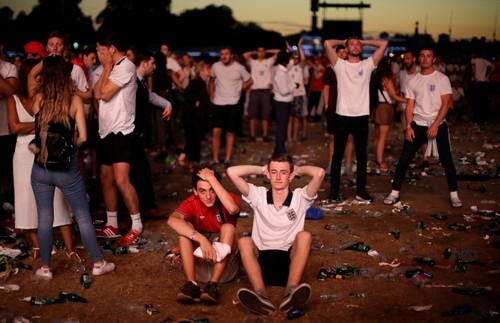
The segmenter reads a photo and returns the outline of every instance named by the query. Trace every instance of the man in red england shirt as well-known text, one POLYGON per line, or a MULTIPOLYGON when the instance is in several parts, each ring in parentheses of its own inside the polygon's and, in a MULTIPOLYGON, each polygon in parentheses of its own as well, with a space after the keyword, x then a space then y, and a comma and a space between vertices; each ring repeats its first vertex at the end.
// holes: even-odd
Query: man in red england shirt
POLYGON ((208 304, 216 304, 218 297, 218 283, 232 281, 239 272, 239 258, 236 256, 238 241, 235 227, 242 203, 237 196, 227 191, 221 184, 221 178, 218 173, 208 168, 204 168, 193 174, 193 195, 183 201, 170 216, 167 224, 179 234, 179 244, 183 267, 187 280, 186 284, 182 286, 177 296, 178 301, 188 303, 203 301, 208 304), (202 291, 197 282, 207 283, 202 291))

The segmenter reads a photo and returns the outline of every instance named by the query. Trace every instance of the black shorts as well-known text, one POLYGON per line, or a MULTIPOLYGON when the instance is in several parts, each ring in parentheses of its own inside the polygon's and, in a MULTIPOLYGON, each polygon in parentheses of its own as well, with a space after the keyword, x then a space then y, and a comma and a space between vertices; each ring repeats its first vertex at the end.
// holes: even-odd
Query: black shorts
POLYGON ((259 254, 258 261, 261 268, 263 278, 265 286, 281 286, 286 287, 288 279, 290 263, 291 263, 290 255, 291 251, 291 246, 288 251, 278 250, 259 250, 259 254))
POLYGON ((100 140, 98 148, 98 161, 100 165, 110 165, 121 162, 124 162, 132 165, 134 158, 134 153, 136 150, 139 143, 138 138, 133 132, 127 135, 123 135, 121 132, 117 134, 112 133, 108 135, 104 138, 100 140))
POLYGON ((238 107, 235 103, 235 105, 211 105, 211 120, 212 128, 220 128, 232 133, 236 132, 237 125, 243 121, 239 119, 238 107))
POLYGON ((272 104, 271 93, 269 89, 265 89, 259 90, 255 89, 250 91, 249 98, 248 114, 250 119, 256 119, 260 116, 261 120, 269 120, 272 109, 272 104))

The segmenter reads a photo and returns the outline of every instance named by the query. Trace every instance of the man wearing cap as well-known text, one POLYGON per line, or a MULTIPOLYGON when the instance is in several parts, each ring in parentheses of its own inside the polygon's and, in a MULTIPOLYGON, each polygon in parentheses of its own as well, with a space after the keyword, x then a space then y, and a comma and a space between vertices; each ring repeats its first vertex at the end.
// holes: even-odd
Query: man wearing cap
POLYGON ((48 55, 44 48, 43 44, 37 41, 30 41, 24 46, 25 56, 26 59, 30 58, 35 59, 42 59, 46 57, 48 55))

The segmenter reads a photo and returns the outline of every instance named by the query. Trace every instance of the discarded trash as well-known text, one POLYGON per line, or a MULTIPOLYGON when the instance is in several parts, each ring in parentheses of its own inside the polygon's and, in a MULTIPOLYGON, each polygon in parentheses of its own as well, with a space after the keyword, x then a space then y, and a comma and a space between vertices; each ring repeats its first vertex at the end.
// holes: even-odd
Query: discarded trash
POLYGON ((356 298, 365 298, 367 297, 365 293, 356 293, 352 292, 348 295, 351 297, 356 298))
POLYGON ((449 247, 448 247, 444 249, 442 254, 444 258, 445 259, 447 260, 451 258, 452 254, 452 249, 449 247))
POLYGON ((0 290, 3 290, 7 292, 13 291, 17 291, 20 290, 20 286, 16 284, 10 284, 0 283, 0 290))
POLYGON ((471 312, 471 308, 469 304, 464 304, 459 306, 458 306, 448 311, 442 313, 443 316, 451 316, 458 315, 467 314, 471 312))
POLYGON ((328 301, 341 301, 343 299, 343 295, 340 293, 333 293, 331 294, 324 294, 320 296, 321 300, 328 301))
POLYGON ((433 267, 435 264, 435 260, 433 258, 427 257, 415 257, 412 259, 422 265, 426 265, 430 267, 433 267))
POLYGON ((408 310, 412 310, 418 312, 430 310, 433 306, 431 303, 430 305, 420 306, 410 306, 409 305, 408 310))
POLYGON ((391 232, 392 236, 396 239, 399 239, 400 237, 400 230, 396 228, 394 228, 391 232))
POLYGON ((432 218, 443 221, 446 221, 448 217, 446 215, 439 213, 430 215, 432 218))
POLYGON ((47 305, 59 303, 63 303, 66 301, 65 300, 58 298, 52 298, 32 297, 25 297, 27 298, 23 298, 22 301, 28 302, 32 305, 47 305))
POLYGON ((346 225, 338 225, 338 226, 326 224, 324 227, 326 230, 333 231, 341 231, 345 230, 350 226, 346 225))
POLYGON ((74 293, 67 292, 63 291, 62 290, 59 294, 59 298, 67 301, 78 302, 86 303, 87 301, 87 299, 74 293))
POLYGON ((364 245, 364 242, 357 242, 355 243, 345 249, 351 250, 364 252, 368 252, 370 249, 370 247, 366 245, 364 245))
POLYGON ((81 276, 80 281, 84 288, 87 289, 90 287, 93 281, 91 275, 87 273, 83 273, 81 276))
POLYGON ((481 296, 486 294, 487 290, 486 288, 482 287, 477 287, 465 288, 457 287, 452 289, 452 292, 458 294, 469 296, 481 296))

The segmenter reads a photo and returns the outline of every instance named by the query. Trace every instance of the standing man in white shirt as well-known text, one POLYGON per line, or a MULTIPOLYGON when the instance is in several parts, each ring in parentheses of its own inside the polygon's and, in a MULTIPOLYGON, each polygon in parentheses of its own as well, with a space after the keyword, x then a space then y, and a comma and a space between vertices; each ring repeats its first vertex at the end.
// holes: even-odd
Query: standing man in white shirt
POLYGON ((362 201, 373 201, 372 197, 366 192, 367 174, 367 152, 369 121, 369 85, 371 73, 383 57, 389 43, 384 40, 364 40, 354 36, 344 40, 325 40, 324 45, 325 51, 337 78, 338 94, 336 112, 338 120, 334 138, 334 152, 332 160, 330 200, 339 201, 345 199, 339 190, 340 184, 341 164, 349 134, 352 133, 357 160, 356 199, 362 201), (366 45, 377 48, 371 57, 361 60, 362 47, 366 45), (340 59, 334 48, 339 45, 345 45, 347 52, 347 59, 340 59))
POLYGON ((94 88, 94 94, 99 103, 99 135, 101 139, 98 150, 98 157, 101 167, 101 182, 107 217, 107 223, 97 235, 98 238, 114 238, 119 236, 118 229, 117 207, 118 203, 118 190, 121 194, 132 220, 132 227, 126 236, 118 241, 119 245, 127 246, 135 243, 141 235, 143 230, 137 193, 135 188, 130 181, 130 168, 134 161, 134 153, 139 142, 134 132, 135 125, 137 78, 135 65, 125 55, 127 48, 120 34, 112 32, 100 36, 97 43, 97 50, 99 59, 103 67, 102 75, 94 88))
POLYGON ((262 123, 262 137, 264 142, 269 142, 270 140, 268 136, 268 127, 272 108, 271 103, 271 86, 272 82, 271 77, 272 67, 275 63, 277 54, 280 49, 269 49, 267 50, 263 47, 257 47, 256 51, 244 52, 243 57, 250 68, 250 71, 253 83, 250 89, 248 110, 250 121, 250 140, 251 142, 255 141, 256 135, 256 121, 259 115, 262 123), (266 57, 267 54, 273 54, 269 57, 266 57), (256 58, 252 58, 255 54, 256 58))
POLYGON ((211 111, 212 133, 212 146, 213 158, 211 164, 216 165, 219 161, 219 155, 222 131, 226 130, 226 141, 224 165, 227 169, 231 164, 232 151, 234 143, 237 123, 243 122, 239 118, 238 109, 237 105, 241 95, 241 91, 249 88, 253 83, 250 73, 246 70, 244 66, 234 60, 231 47, 225 46, 220 49, 220 60, 214 64, 211 70, 209 89, 210 99, 212 103, 211 111))

